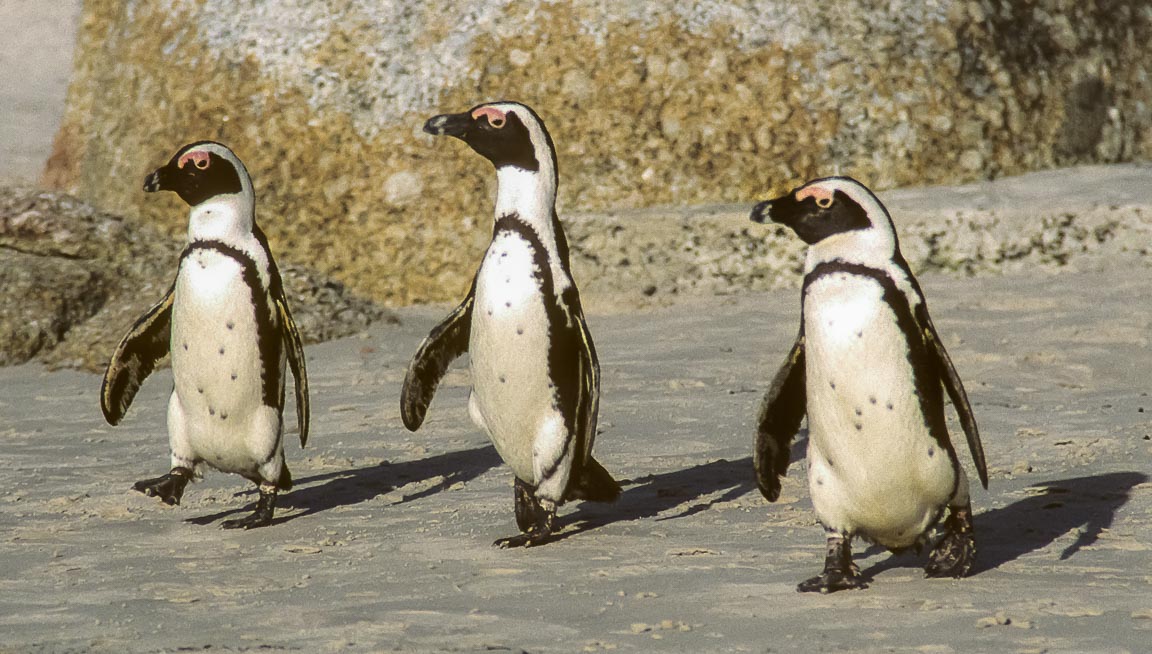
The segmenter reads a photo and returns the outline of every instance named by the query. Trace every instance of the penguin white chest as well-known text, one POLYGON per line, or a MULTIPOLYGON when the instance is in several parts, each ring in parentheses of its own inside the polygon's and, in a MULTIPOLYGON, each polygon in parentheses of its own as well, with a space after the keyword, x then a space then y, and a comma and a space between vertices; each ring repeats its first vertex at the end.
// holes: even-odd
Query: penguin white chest
POLYGON ((552 432, 563 421, 557 408, 555 390, 549 375, 549 318, 545 303, 553 300, 545 296, 546 257, 518 234, 504 230, 495 236, 478 271, 470 339, 470 354, 473 389, 470 401, 470 411, 475 422, 488 433, 495 447, 517 476, 534 484, 533 452, 539 438, 552 432))
POLYGON ((243 266, 236 260, 212 249, 192 251, 183 259, 176 283, 172 319, 171 344, 175 411, 170 410, 170 430, 193 449, 198 458, 219 469, 230 472, 252 471, 254 459, 264 460, 276 447, 267 434, 253 434, 253 425, 267 423, 269 407, 263 407, 263 383, 255 304, 264 298, 253 298, 253 292, 244 279, 243 266))
POLYGON ((825 525, 838 530, 859 533, 890 547, 910 546, 933 522, 955 489, 955 474, 949 454, 933 439, 917 393, 907 339, 892 308, 885 302, 883 289, 876 280, 845 274, 831 274, 815 280, 806 291, 804 309, 809 436, 809 485, 817 515, 825 525))

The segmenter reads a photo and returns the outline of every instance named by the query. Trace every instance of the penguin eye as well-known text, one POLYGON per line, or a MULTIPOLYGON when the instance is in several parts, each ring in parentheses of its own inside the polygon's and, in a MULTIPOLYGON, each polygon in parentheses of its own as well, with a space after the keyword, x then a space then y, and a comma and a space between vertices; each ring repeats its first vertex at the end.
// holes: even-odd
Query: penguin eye
POLYGON ((505 117, 501 116, 494 117, 489 115, 489 122, 492 127, 499 129, 505 125, 506 121, 505 117))
POLYGON ((193 160, 194 164, 197 169, 204 170, 208 168, 210 163, 209 158, 198 158, 193 160))
POLYGON ((825 197, 817 197, 816 202, 817 206, 823 209, 829 208, 833 203, 833 198, 829 196, 825 197))

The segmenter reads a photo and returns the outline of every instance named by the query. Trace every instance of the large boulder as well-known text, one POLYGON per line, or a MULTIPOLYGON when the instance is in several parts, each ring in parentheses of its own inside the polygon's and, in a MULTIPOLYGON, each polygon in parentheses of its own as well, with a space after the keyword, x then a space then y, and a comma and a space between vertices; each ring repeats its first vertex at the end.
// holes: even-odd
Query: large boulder
POLYGON ((815 177, 840 171, 878 188, 959 182, 1075 163, 1145 159, 1152 156, 1152 7, 1147 1, 867 0, 815 3, 723 0, 701 3, 596 0, 496 2, 331 0, 327 2, 186 0, 152 3, 88 0, 85 7, 68 107, 44 180, 105 207, 146 217, 173 232, 183 227, 184 214, 175 198, 144 200, 139 181, 184 142, 206 137, 227 142, 241 155, 255 177, 263 223, 274 245, 289 258, 310 264, 381 301, 395 303, 456 298, 464 291, 488 232, 492 176, 486 163, 457 142, 436 142, 419 131, 426 117, 501 97, 529 102, 544 116, 559 146, 561 211, 747 201, 815 177))

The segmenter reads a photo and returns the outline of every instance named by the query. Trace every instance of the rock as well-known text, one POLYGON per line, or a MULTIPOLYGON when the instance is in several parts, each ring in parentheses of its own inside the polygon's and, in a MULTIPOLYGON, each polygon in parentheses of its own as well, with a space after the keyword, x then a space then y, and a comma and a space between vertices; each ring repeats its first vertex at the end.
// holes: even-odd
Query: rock
POLYGON ((894 2, 877 11, 875 2, 797 3, 783 1, 687 3, 526 0, 518 3, 414 3, 187 0, 157 3, 86 2, 66 113, 44 181, 120 213, 143 217, 173 234, 182 230, 180 212, 139 192, 139 180, 184 141, 211 137, 231 144, 252 171, 269 235, 285 257, 333 275, 357 292, 391 303, 456 299, 466 290, 490 224, 491 169, 459 143, 425 136, 419 130, 427 116, 501 98, 522 99, 540 111, 559 145, 562 209, 584 211, 745 202, 839 170, 877 188, 948 184, 1077 163, 1148 159, 1152 150, 1152 62, 1145 53, 1152 36, 1152 6, 1142 2, 1085 3, 1074 0, 894 2))
MULTIPOLYGON (((135 320, 169 290, 183 243, 151 227, 97 209, 66 194, 0 187, 0 295, 6 299, 0 307, 0 365, 10 365, 35 359, 56 367, 77 367, 101 372, 117 343, 135 320)), ((345 290, 344 284, 278 257, 289 303, 305 343, 321 342, 360 331, 374 322, 395 319, 391 312, 345 290)))

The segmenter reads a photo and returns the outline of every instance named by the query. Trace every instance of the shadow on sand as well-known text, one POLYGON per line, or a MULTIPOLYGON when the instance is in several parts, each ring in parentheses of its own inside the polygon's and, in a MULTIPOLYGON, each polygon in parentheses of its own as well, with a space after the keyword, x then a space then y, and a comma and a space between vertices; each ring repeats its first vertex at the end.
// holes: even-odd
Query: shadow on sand
MULTIPOLYGON (((502 463, 493 446, 484 446, 471 449, 436 455, 419 460, 394 463, 385 462, 378 465, 344 470, 297 479, 293 490, 280 496, 276 508, 303 509, 298 513, 274 518, 272 525, 277 525, 305 516, 343 506, 355 505, 410 484, 416 484, 439 477, 439 482, 405 497, 398 503, 405 503, 431 496, 455 484, 469 481, 502 463)), ((240 508, 185 520, 192 524, 207 524, 231 515, 249 512, 255 509, 253 504, 240 508)), ((255 494, 254 489, 244 494, 255 494)))
MULTIPOLYGON (((1082 548, 1096 542, 1102 532, 1110 527, 1119 509, 1129 500, 1132 488, 1149 480, 1148 475, 1136 472, 1114 472, 1104 474, 1043 482, 1026 487, 1029 496, 1004 507, 977 514, 974 519, 977 538, 978 556, 972 575, 996 568, 1031 552, 1045 548, 1074 529, 1078 529, 1078 537, 1061 552, 1060 560, 1068 559, 1082 548)), ((910 554, 894 555, 862 572, 868 578, 887 569, 923 565, 927 560, 910 554)), ((884 550, 873 547, 868 550, 869 554, 884 550)))

